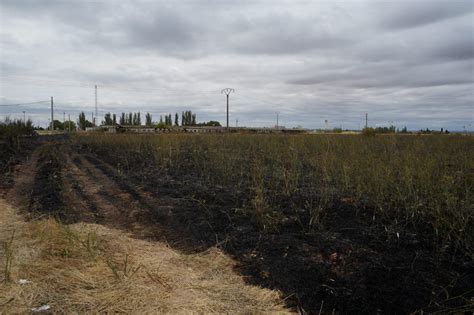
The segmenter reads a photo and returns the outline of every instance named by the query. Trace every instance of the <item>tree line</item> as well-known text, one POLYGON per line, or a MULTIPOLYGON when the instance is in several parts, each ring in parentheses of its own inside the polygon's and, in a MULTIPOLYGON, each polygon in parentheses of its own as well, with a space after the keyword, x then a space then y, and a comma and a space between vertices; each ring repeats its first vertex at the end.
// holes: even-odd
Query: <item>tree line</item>
MULTIPOLYGON (((215 121, 211 121, 202 123, 197 122, 196 114, 191 111, 183 111, 180 117, 179 113, 175 113, 174 118, 172 114, 160 115, 160 118, 158 122, 154 121, 152 115, 146 112, 144 124, 148 127, 167 128, 174 126, 221 126, 219 122, 215 121)), ((141 112, 137 112, 121 113, 120 118, 115 114, 109 112, 104 115, 104 119, 101 123, 101 125, 108 126, 114 125, 133 126, 142 126, 141 112)), ((80 130, 84 130, 88 127, 92 127, 95 125, 87 119, 85 113, 81 112, 77 121, 77 125, 80 130)))

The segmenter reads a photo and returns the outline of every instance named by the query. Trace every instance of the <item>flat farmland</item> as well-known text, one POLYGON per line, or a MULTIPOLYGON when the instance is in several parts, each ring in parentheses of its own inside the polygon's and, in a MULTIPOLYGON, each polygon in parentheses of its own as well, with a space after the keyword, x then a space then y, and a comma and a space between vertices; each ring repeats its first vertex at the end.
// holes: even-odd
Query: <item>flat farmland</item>
POLYGON ((28 157, 17 166, 23 172, 4 175, 6 197, 28 210, 29 215, 52 215, 65 223, 86 222, 97 223, 128 231, 136 238, 165 242, 174 249, 187 253, 201 252, 213 247, 219 248, 238 262, 235 271, 244 276, 247 282, 282 292, 290 309, 314 313, 374 313, 378 311, 389 313, 462 311, 472 307, 474 280, 473 250, 474 244, 474 141, 472 137, 455 135, 406 136, 394 135, 368 137, 357 135, 250 135, 232 134, 208 135, 165 134, 161 135, 89 134, 38 141, 28 146, 28 157))

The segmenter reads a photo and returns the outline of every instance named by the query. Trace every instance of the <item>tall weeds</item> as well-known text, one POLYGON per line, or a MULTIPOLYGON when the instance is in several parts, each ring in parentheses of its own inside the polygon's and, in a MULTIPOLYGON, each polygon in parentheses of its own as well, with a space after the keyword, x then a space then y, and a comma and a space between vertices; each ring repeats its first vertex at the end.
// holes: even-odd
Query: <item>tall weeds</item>
POLYGON ((299 218, 303 231, 322 226, 325 213, 343 207, 352 209, 360 219, 381 222, 386 226, 407 227, 426 236, 439 248, 448 244, 466 249, 471 253, 473 248, 474 222, 473 177, 474 167, 474 141, 472 137, 458 136, 407 136, 393 135, 370 137, 350 135, 300 135, 292 136, 270 135, 195 135, 170 134, 151 136, 129 135, 97 135, 77 139, 104 157, 128 176, 140 176, 145 180, 150 176, 167 176, 179 179, 189 178, 200 181, 204 184, 225 186, 232 190, 247 192, 243 203, 266 230, 270 226, 276 228, 288 213, 306 213, 299 218))

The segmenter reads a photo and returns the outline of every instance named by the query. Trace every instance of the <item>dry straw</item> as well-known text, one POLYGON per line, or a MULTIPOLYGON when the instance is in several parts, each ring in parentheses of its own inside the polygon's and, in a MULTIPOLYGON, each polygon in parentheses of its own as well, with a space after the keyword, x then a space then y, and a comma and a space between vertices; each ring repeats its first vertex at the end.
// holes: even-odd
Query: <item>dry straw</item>
POLYGON ((120 231, 93 224, 78 224, 65 226, 52 219, 24 222, 13 208, 0 198, 0 240, 3 245, 0 254, 2 258, 2 274, 0 290, 0 313, 25 313, 36 307, 49 305, 52 312, 69 313, 213 313, 262 313, 266 312, 287 313, 281 304, 281 296, 277 292, 245 284, 242 277, 233 272, 234 261, 217 249, 213 248, 201 254, 185 255, 162 244, 133 239, 120 231), (30 280, 25 284, 20 284, 19 279, 30 280))

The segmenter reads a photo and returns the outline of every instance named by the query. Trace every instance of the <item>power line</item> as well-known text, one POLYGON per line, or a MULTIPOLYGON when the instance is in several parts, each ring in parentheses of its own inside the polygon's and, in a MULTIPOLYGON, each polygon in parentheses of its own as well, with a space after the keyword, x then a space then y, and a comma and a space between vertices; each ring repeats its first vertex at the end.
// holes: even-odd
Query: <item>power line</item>
POLYGON ((47 103, 50 101, 38 101, 36 102, 23 103, 11 104, 0 104, 0 106, 5 106, 3 107, 12 106, 19 106, 30 105, 43 103, 47 103))

